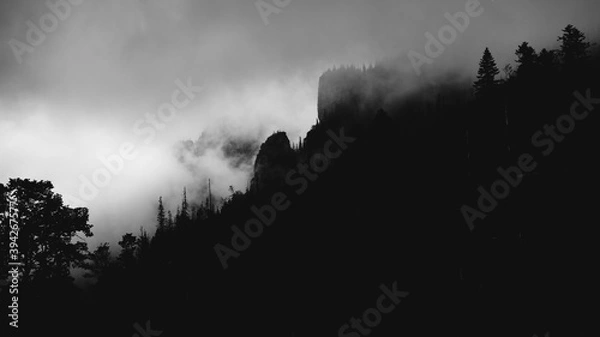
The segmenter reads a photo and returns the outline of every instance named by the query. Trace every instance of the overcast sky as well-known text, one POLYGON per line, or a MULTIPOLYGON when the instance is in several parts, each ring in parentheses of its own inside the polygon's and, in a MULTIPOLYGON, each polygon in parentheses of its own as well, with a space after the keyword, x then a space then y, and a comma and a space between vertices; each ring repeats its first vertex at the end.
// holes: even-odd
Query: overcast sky
MULTIPOLYGON (((398 67, 411 67, 406 54, 411 50, 424 54, 425 32, 436 33, 446 22, 444 14, 465 10, 466 0, 293 0, 278 13, 269 15, 266 24, 252 0, 83 0, 81 4, 70 6, 71 12, 36 46, 31 46, 17 59, 14 42, 28 43, 28 19, 39 27, 40 18, 51 12, 43 0, 2 0, 0 6, 0 181, 5 182, 12 177, 51 180, 57 192, 80 198, 73 206, 89 206, 96 236, 88 241, 93 248, 100 241, 116 242, 124 232, 136 232, 143 225, 150 229, 154 225, 156 200, 160 194, 168 200, 167 204, 173 211, 183 185, 193 193, 210 176, 217 193, 225 194, 229 185, 245 190, 249 166, 233 167, 217 147, 209 148, 200 158, 188 158, 188 165, 182 165, 173 154, 173 144, 180 140, 204 138, 218 142, 228 138, 263 141, 272 131, 283 130, 294 140, 306 133, 315 120, 318 76, 332 65, 372 63, 380 59, 398 57, 398 67), (119 148, 129 141, 138 157, 133 160, 124 160, 124 168, 90 200, 80 199, 81 176, 91 179, 94 171, 104 166, 97 157, 119 153, 119 148), (169 121, 161 124, 154 137, 134 132, 136 122, 139 130, 148 127, 145 114, 155 114, 162 104, 171 102, 178 81, 204 88, 169 121)), ((562 28, 571 22, 590 36, 598 35, 599 0, 481 0, 484 14, 471 20, 469 27, 435 62, 435 68, 455 67, 473 76, 483 49, 488 45, 501 67, 514 60, 514 51, 519 43, 527 40, 537 49, 554 46, 562 28)))

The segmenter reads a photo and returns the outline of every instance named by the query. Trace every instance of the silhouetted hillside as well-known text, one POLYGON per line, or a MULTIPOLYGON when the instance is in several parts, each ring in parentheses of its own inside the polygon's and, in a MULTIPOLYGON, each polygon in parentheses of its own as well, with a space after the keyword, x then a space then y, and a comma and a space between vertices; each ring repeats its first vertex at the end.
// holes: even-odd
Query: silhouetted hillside
POLYGON ((271 189, 276 188, 283 182, 285 174, 294 167, 296 160, 296 156, 290 145, 290 141, 284 132, 277 132, 269 137, 261 146, 256 157, 254 168, 252 183, 252 188, 262 192, 267 187, 271 189))

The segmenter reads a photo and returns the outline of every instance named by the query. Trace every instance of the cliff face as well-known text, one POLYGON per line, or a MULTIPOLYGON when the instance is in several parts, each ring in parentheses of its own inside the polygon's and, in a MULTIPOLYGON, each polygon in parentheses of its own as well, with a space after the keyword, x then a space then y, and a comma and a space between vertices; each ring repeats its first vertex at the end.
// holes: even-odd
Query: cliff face
POLYGON ((410 73, 405 73, 383 65, 378 65, 368 68, 344 67, 327 71, 319 78, 318 103, 318 117, 320 122, 329 124, 365 124, 372 120, 379 109, 385 109, 392 117, 401 119, 405 125, 427 123, 444 117, 444 113, 447 108, 463 104, 469 99, 471 89, 470 82, 454 73, 450 73, 434 78, 422 78, 410 73))
POLYGON ((386 97, 397 89, 401 88, 400 75, 391 70, 386 69, 378 65, 366 68, 346 67, 326 71, 319 79, 318 102, 318 114, 319 120, 325 122, 333 118, 353 119, 358 122, 365 118, 372 118, 377 110, 386 104, 386 97), (343 117, 338 115, 343 111, 343 117))
POLYGON ((433 122, 445 119, 456 119, 456 115, 446 116, 447 110, 454 115, 450 108, 464 103, 466 95, 459 89, 453 88, 454 82, 420 82, 412 87, 420 86, 420 90, 410 92, 406 87, 411 78, 403 78, 407 75, 379 66, 366 68, 346 67, 327 71, 319 78, 318 103, 318 122, 307 134, 306 138, 302 141, 302 151, 297 152, 292 149, 287 135, 283 132, 274 133, 261 146, 255 161, 253 178, 251 184, 254 190, 263 191, 267 186, 277 188, 283 184, 286 174, 295 167, 299 159, 304 158, 312 151, 317 151, 327 140, 327 130, 345 127, 347 132, 360 132, 367 125, 375 124, 385 129, 396 120, 403 126, 399 130, 408 134, 418 133, 433 122))
POLYGON ((269 137, 261 146, 255 161, 254 174, 252 181, 252 188, 257 191, 263 191, 267 186, 270 188, 275 188, 283 184, 285 176, 289 171, 295 167, 296 163, 296 155, 294 151, 290 146, 290 142, 285 132, 277 132, 269 137))
POLYGON ((336 70, 328 70, 319 78, 318 103, 318 114, 319 120, 324 121, 332 115, 335 111, 340 109, 342 105, 364 101, 367 91, 368 81, 367 70, 362 70, 355 68, 341 68, 336 70))

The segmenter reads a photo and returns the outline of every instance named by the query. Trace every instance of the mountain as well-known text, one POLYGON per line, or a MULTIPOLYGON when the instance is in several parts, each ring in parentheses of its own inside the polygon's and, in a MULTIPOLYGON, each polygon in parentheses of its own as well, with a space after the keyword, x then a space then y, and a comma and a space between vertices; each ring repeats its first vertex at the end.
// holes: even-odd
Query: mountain
POLYGON ((256 157, 254 168, 254 175, 251 184, 252 188, 257 191, 263 191, 267 188, 271 189, 275 189, 281 186, 284 180, 285 174, 295 166, 296 162, 296 155, 285 132, 276 132, 267 139, 261 146, 256 157))

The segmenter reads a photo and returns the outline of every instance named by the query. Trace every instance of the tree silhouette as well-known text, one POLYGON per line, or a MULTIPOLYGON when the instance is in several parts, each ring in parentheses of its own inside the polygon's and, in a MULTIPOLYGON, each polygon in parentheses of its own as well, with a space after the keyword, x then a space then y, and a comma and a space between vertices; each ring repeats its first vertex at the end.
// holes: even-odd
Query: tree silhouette
POLYGON ((189 222, 190 218, 188 201, 187 200, 187 194, 186 189, 184 186, 182 198, 181 208, 178 212, 178 221, 177 219, 178 224, 185 225, 189 222))
POLYGON ((585 34, 572 25, 568 24, 562 31, 564 35, 558 37, 558 41, 561 41, 560 52, 563 61, 566 66, 578 64, 588 59, 591 46, 591 43, 587 42, 585 34))
POLYGON ((134 265, 135 261, 135 257, 137 245, 137 238, 131 233, 127 233, 122 236, 122 240, 118 242, 119 245, 122 249, 119 255, 118 259, 124 267, 128 268, 134 265))
POLYGON ((89 254, 88 258, 91 262, 86 264, 85 268, 89 270, 83 275, 88 278, 93 277, 99 280, 110 266, 112 262, 112 258, 110 252, 110 247, 108 241, 99 245, 94 251, 94 252, 89 254))
POLYGON ((519 65, 517 72, 518 75, 525 76, 529 75, 532 71, 537 63, 538 59, 538 56, 534 48, 530 46, 527 42, 523 42, 518 48, 515 53, 518 57, 516 61, 519 65))
POLYGON ((168 229, 172 229, 174 225, 173 220, 172 212, 169 210, 167 213, 167 221, 166 219, 167 227, 168 229))
POLYGON ((517 57, 519 58, 515 61, 522 65, 531 65, 535 63, 537 59, 537 54, 534 48, 530 46, 529 46, 528 42, 523 42, 518 48, 516 52, 517 57))
MULTIPOLYGON (((57 279, 70 280, 70 268, 83 266, 88 254, 87 243, 80 241, 75 241, 76 238, 82 239, 78 233, 82 233, 86 237, 92 236, 91 230, 92 225, 88 223, 88 208, 71 208, 64 205, 61 195, 57 194, 52 191, 54 187, 50 181, 38 181, 26 179, 11 179, 6 186, 0 184, 0 191, 5 193, 16 189, 17 200, 19 236, 18 242, 19 252, 24 263, 23 274, 24 282, 57 279)), ((1 197, 0 203, 5 204, 7 199, 1 197)))
POLYGON ((548 69, 553 67, 556 65, 557 61, 557 56, 555 51, 551 50, 550 51, 545 48, 540 51, 538 58, 538 62, 540 66, 544 69, 548 69))
POLYGON ((149 253, 150 247, 150 239, 147 233, 142 226, 140 229, 140 234, 138 238, 137 239, 136 246, 137 246, 135 251, 136 255, 135 255, 138 261, 144 261, 147 257, 149 253))
POLYGON ((165 212, 162 200, 162 197, 159 197, 159 201, 157 217, 157 232, 163 232, 165 229, 166 223, 165 212))
POLYGON ((477 80, 474 84, 475 93, 478 97, 486 94, 490 92, 497 85, 496 77, 500 72, 492 55, 488 48, 486 48, 483 55, 482 59, 480 60, 478 73, 477 80))

